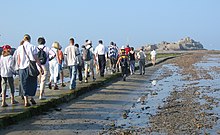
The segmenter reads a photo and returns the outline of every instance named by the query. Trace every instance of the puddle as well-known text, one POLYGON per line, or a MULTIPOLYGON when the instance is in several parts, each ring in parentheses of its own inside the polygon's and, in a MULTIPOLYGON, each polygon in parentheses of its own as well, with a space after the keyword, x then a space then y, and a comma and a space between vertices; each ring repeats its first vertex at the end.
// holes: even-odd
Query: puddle
MULTIPOLYGON (((156 72, 155 73, 156 76, 152 77, 153 79, 152 81, 147 83, 146 89, 146 93, 145 93, 138 99, 136 103, 134 103, 129 112, 127 115, 127 119, 122 118, 116 121, 116 126, 125 128, 138 127, 142 128, 147 127, 145 126, 149 124, 149 116, 151 116, 155 115, 158 109, 158 107, 163 106, 163 104, 166 99, 170 94, 171 90, 173 89, 177 86, 172 84, 177 81, 181 79, 181 78, 178 74, 178 72, 179 68, 173 65, 169 64, 170 65, 163 65, 161 69, 156 72), (168 75, 167 72, 172 73, 172 76, 168 75)), ((183 83, 178 83, 181 84, 183 83)))

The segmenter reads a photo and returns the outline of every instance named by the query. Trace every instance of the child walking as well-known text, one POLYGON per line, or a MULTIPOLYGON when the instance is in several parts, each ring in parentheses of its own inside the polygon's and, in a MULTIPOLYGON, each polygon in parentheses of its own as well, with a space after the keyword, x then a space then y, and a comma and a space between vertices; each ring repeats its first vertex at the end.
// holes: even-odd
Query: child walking
POLYGON ((2 80, 2 105, 0 106, 5 107, 9 106, 8 105, 6 102, 6 96, 7 84, 8 82, 11 92, 10 90, 11 94, 11 104, 13 105, 18 103, 14 98, 14 91, 15 93, 14 85, 13 72, 14 74, 13 62, 13 58, 11 54, 11 46, 7 45, 5 45, 4 47, 3 45, 3 50, 2 55, 0 61, 1 74, 2 80))
POLYGON ((120 51, 120 55, 118 60, 117 63, 118 65, 120 63, 122 73, 123 79, 123 81, 126 81, 126 79, 128 71, 128 55, 127 57, 126 52, 123 46, 120 51))

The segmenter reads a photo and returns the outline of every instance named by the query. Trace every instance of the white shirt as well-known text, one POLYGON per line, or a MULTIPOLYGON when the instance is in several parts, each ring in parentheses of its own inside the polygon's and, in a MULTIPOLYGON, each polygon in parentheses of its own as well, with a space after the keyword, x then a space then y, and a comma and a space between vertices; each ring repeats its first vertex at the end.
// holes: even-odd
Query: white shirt
POLYGON ((35 55, 37 55, 38 51, 37 52, 37 47, 33 45, 26 41, 25 40, 24 44, 19 46, 17 50, 17 56, 20 57, 19 69, 24 69, 28 67, 29 65, 29 60, 27 56, 28 55, 31 61, 35 61, 34 56, 35 55), (25 54, 24 49, 25 47, 25 49, 27 54, 25 54), (23 47, 24 45, 24 48, 23 47))
POLYGON ((79 50, 73 45, 69 45, 69 46, 65 48, 64 55, 65 62, 67 66, 70 66, 77 65, 77 59, 76 54, 80 53, 76 51, 79 50))
POLYGON ((56 48, 52 48, 49 50, 55 54, 51 57, 55 57, 49 62, 52 63, 58 63, 57 54, 58 50, 56 48))
POLYGON ((102 55, 106 55, 108 50, 107 49, 103 44, 99 44, 95 49, 95 54, 102 55))
POLYGON ((1 56, 0 62, 1 76, 2 77, 13 77, 14 67, 13 69, 14 65, 14 61, 12 56, 10 55, 5 57, 1 56))
POLYGON ((53 50, 48 47, 47 47, 44 45, 38 45, 37 49, 38 47, 38 51, 39 53, 39 49, 45 48, 42 50, 45 51, 48 57, 47 58, 47 62, 45 63, 46 67, 49 63, 49 58, 56 56, 56 54, 53 50))
POLYGON ((151 51, 150 55, 151 53, 151 57, 156 57, 156 53, 157 54, 155 50, 151 51))

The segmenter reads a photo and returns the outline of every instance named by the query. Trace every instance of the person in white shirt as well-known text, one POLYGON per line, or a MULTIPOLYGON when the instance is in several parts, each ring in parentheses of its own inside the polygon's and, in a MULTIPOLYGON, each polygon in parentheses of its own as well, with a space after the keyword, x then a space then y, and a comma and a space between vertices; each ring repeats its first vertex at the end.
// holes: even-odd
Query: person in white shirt
POLYGON ((30 100, 32 104, 36 104, 36 103, 33 97, 35 96, 37 88, 37 76, 35 77, 29 75, 28 67, 29 67, 30 60, 32 61, 36 61, 36 62, 40 69, 42 75, 44 72, 40 62, 38 58, 37 57, 37 50, 36 46, 35 46, 30 43, 31 39, 31 37, 27 34, 25 34, 24 39, 23 38, 24 42, 23 45, 20 45, 17 50, 17 59, 19 70, 19 74, 21 86, 22 91, 23 89, 25 107, 27 107, 31 106, 31 105, 28 100, 29 95, 31 98, 31 100, 30 100))
POLYGON ((49 89, 52 89, 52 82, 54 82, 54 90, 58 90, 59 88, 57 84, 59 75, 60 74, 59 61, 61 61, 59 57, 58 56, 58 51, 60 47, 59 43, 58 42, 54 42, 52 45, 52 46, 51 50, 56 53, 55 57, 52 57, 49 62, 49 66, 50 74, 51 75, 50 78, 49 89))
POLYGON ((139 63, 139 67, 140 75, 144 75, 145 73, 145 63, 146 55, 143 50, 145 49, 141 48, 139 52, 137 54, 137 58, 139 63))
POLYGON ((64 54, 64 58, 65 62, 69 69, 70 73, 70 79, 71 77, 69 89, 71 90, 75 90, 76 86, 76 82, 77 70, 77 54, 81 54, 78 51, 77 47, 74 44, 74 39, 72 38, 70 38, 70 42, 69 46, 65 48, 64 54))
POLYGON ((38 57, 42 65, 43 71, 44 69, 44 74, 42 75, 41 73, 38 77, 40 82, 40 93, 39 98, 40 100, 44 100, 46 99, 45 97, 45 93, 44 91, 46 82, 48 77, 49 69, 49 59, 50 57, 48 56, 54 57, 56 56, 55 52, 49 48, 45 46, 46 42, 45 38, 43 37, 39 37, 38 40, 38 48, 37 46, 38 52, 38 57), (43 53, 45 53, 45 56, 43 56, 43 53))
POLYGON ((9 106, 8 105, 6 102, 6 95, 7 87, 7 83, 9 83, 10 90, 11 94, 11 103, 12 105, 15 104, 19 103, 14 99, 14 91, 15 93, 14 82, 13 75, 15 71, 14 70, 14 66, 13 62, 14 62, 13 58, 11 54, 11 46, 7 45, 5 45, 4 47, 3 45, 3 50, 2 55, 0 61, 0 65, 2 81, 2 105, 0 106, 5 107, 9 106))
POLYGON ((106 47, 103 45, 103 41, 101 40, 99 40, 99 44, 98 45, 95 49, 95 56, 98 57, 99 68, 100 72, 100 76, 103 77, 104 77, 104 75, 106 64, 107 51, 108 51, 106 47))
POLYGON ((150 54, 151 56, 151 60, 154 67, 156 63, 156 57, 157 53, 155 49, 153 49, 150 54))

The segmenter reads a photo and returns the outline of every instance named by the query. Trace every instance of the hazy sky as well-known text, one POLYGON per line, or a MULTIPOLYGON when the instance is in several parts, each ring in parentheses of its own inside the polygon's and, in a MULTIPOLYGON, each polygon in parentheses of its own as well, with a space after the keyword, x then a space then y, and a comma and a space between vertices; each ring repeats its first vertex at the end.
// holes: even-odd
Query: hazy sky
POLYGON ((137 47, 149 43, 157 43, 163 41, 176 41, 184 37, 189 36, 203 44, 205 48, 212 49, 220 49, 220 0, 107 0, 27 0, 0 0, 0 45, 7 43, 15 47, 17 47, 24 34, 29 33, 32 37, 32 43, 36 44, 37 37, 42 36, 46 38, 48 47, 49 45, 50 47, 53 41, 59 41, 63 47, 67 45, 70 37, 74 37, 77 43, 82 44, 85 39, 90 39, 96 44, 98 39, 103 39, 106 46, 111 41, 115 41, 120 46, 128 43, 132 46, 137 47))

